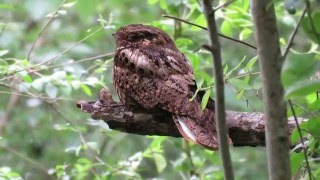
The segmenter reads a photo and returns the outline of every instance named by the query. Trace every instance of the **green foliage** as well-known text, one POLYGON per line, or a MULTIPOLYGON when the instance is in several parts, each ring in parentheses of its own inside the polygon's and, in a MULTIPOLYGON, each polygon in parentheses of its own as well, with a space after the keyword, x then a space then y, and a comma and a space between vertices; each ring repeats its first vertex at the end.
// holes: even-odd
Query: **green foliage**
MULTIPOLYGON (((126 134, 110 130, 108 125, 101 121, 87 119, 88 115, 79 111, 75 106, 78 100, 95 99, 100 89, 105 86, 112 88, 112 54, 105 54, 114 51, 115 45, 111 34, 120 26, 131 23, 143 23, 159 27, 174 37, 177 46, 191 62, 197 82, 197 92, 205 91, 201 106, 205 107, 210 96, 214 98, 213 90, 212 63, 210 53, 200 48, 207 42, 206 32, 196 27, 168 19, 163 18, 162 14, 177 16, 200 25, 207 26, 200 6, 196 0, 151 0, 138 2, 128 0, 120 1, 116 0, 72 1, 48 1, 30 0, 21 2, 5 0, 0 4, 0 97, 1 101, 0 106, 0 179, 21 179, 26 176, 30 179, 151 179, 223 179, 222 167, 218 153, 205 150, 197 145, 183 146, 179 139, 164 137, 144 137, 126 134)), ((303 32, 299 31, 283 68, 282 81, 285 87, 286 97, 292 99, 297 115, 309 120, 301 124, 303 137, 307 138, 308 154, 314 176, 319 176, 320 169, 317 165, 317 157, 319 153, 319 103, 319 77, 315 76, 319 69, 320 52, 315 35, 311 28, 310 21, 306 16, 302 23, 303 32)), ((262 83, 255 50, 221 37, 224 71, 226 102, 228 109, 247 111, 262 111, 262 83)), ((239 0, 216 12, 220 33, 254 44, 252 23, 248 0, 239 0)), ((239 179, 267 179, 265 153, 263 148, 233 148, 232 153, 235 173, 239 179)), ((283 49, 302 11, 295 1, 275 2, 282 45, 283 49), (297 12, 291 14, 289 6, 297 12)), ((292 142, 297 144, 291 152, 291 161, 292 173, 304 175, 305 163, 298 132, 294 130, 292 134, 292 142)), ((312 10, 312 19, 319 34, 319 11, 312 10)))
POLYGON ((4 179, 17 180, 22 180, 22 177, 17 173, 13 171, 12 170, 10 167, 0 167, 0 179, 4 179))

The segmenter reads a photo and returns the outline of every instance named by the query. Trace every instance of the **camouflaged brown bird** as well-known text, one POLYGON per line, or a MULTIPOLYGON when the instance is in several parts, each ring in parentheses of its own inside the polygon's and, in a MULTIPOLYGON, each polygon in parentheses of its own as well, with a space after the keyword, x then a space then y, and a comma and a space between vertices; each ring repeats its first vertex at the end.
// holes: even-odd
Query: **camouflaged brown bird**
POLYGON ((207 148, 214 150, 218 148, 217 134, 215 126, 215 121, 214 102, 210 99, 206 109, 201 110, 201 100, 204 93, 200 92, 194 100, 190 101, 191 97, 194 95, 197 88, 192 68, 185 56, 176 47, 171 37, 159 29, 149 26, 138 24, 133 24, 122 27, 113 34, 116 40, 117 47, 114 60, 113 79, 114 85, 122 103, 132 108, 139 107, 147 110, 154 111, 162 110, 171 113, 174 121, 179 131, 183 137, 207 148))

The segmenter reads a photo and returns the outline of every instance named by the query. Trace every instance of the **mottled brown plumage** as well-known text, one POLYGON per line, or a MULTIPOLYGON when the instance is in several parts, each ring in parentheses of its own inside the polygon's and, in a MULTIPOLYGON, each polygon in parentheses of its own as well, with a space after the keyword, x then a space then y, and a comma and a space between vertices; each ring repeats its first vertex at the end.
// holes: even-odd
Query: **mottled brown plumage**
POLYGON ((201 109, 201 99, 203 94, 201 91, 193 101, 189 100, 194 95, 196 88, 196 84, 192 69, 186 58, 175 46, 170 36, 156 28, 149 26, 137 24, 133 24, 121 28, 114 34, 117 46, 114 61, 113 79, 116 90, 122 103, 132 108, 138 107, 153 111, 163 110, 171 113, 179 131, 185 138, 213 150, 218 148, 214 118, 214 112, 213 101, 210 100, 209 104, 203 112, 201 109))

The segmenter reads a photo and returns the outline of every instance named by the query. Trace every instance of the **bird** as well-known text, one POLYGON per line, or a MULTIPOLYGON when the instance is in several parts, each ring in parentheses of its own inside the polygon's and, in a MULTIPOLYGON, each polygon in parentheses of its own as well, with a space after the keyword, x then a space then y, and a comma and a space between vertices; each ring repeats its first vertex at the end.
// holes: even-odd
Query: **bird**
POLYGON ((116 49, 114 58, 113 75, 113 83, 120 100, 125 105, 130 108, 142 108, 150 112, 161 111, 171 114, 173 120, 180 133, 184 138, 211 150, 218 150, 217 132, 215 122, 215 116, 214 101, 210 98, 205 109, 201 109, 201 102, 204 92, 200 91, 192 101, 191 98, 195 95, 197 88, 194 74, 191 65, 184 54, 179 51, 175 45, 173 39, 165 32, 155 27, 141 24, 130 24, 120 28, 113 34, 116 44, 116 49))

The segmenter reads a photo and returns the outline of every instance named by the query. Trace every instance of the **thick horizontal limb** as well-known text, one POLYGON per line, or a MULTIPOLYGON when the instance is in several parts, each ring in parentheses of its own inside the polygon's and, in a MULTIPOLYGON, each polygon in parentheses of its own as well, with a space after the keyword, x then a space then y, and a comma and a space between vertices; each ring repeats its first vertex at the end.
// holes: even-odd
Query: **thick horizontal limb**
MULTIPOLYGON (((79 101, 76 106, 84 112, 89 113, 93 119, 102 119, 108 124, 111 129, 123 132, 144 135, 153 135, 177 137, 182 137, 175 125, 169 113, 162 112, 156 113, 152 113, 139 109, 132 111, 122 104, 113 100, 111 95, 107 89, 102 89, 100 93, 100 98, 95 101, 79 101)), ((228 132, 234 146, 265 146, 265 122, 263 113, 253 112, 244 112, 226 111, 227 119, 228 132)), ((288 125, 291 133, 295 126, 294 120, 289 120, 288 125)))

